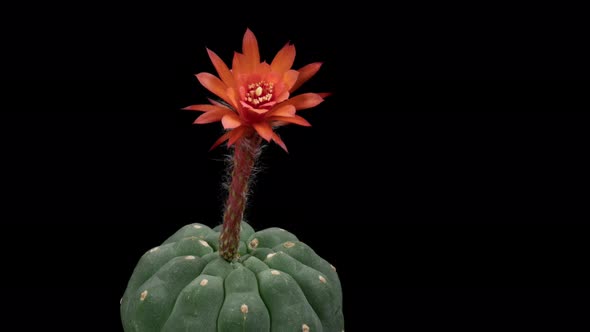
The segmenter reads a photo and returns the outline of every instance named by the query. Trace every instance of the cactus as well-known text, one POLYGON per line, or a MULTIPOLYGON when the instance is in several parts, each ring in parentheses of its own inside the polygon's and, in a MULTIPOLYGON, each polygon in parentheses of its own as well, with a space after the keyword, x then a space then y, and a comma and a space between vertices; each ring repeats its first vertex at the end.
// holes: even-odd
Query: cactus
POLYGON ((286 145, 273 130, 287 124, 310 125, 296 111, 313 107, 322 102, 328 93, 305 93, 291 98, 291 93, 318 71, 322 63, 313 63, 296 70, 291 69, 295 55, 295 47, 288 43, 277 54, 271 63, 260 62, 257 40, 251 31, 247 30, 243 39, 243 54, 234 53, 233 69, 229 69, 214 52, 207 50, 220 78, 208 73, 197 74, 197 80, 222 100, 210 100, 211 104, 191 105, 184 110, 205 112, 195 120, 196 125, 221 121, 226 131, 214 144, 213 148, 226 141, 233 152, 230 160, 228 194, 223 216, 223 224, 214 229, 201 224, 193 224, 183 227, 161 245, 146 252, 135 268, 121 302, 121 317, 125 332, 176 331, 197 332, 262 331, 342 332, 344 327, 341 286, 335 268, 319 256, 293 234, 278 228, 271 228, 256 232, 243 219, 252 176, 263 142, 275 142, 287 152, 286 145))
POLYGON ((341 285, 335 268, 290 232, 277 228, 270 228, 256 232, 246 222, 242 222, 237 260, 228 263, 218 252, 221 227, 213 229, 201 224, 192 224, 184 226, 161 245, 148 251, 142 256, 133 273, 121 302, 121 316, 125 332, 212 331, 250 331, 254 332, 273 331, 306 331, 341 332, 344 328, 341 285))

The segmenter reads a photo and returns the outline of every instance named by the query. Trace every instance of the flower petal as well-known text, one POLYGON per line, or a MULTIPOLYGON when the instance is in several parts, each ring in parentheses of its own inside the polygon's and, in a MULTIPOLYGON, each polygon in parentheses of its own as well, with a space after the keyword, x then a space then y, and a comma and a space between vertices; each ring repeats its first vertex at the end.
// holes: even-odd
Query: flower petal
POLYGON ((239 106, 238 100, 237 93, 234 88, 228 88, 226 91, 226 93, 228 97, 228 103, 239 113, 237 114, 241 114, 241 109, 239 106))
POLYGON ((286 104, 294 106, 296 110, 301 110, 311 108, 316 106, 325 100, 319 94, 315 93, 304 93, 291 98, 279 105, 279 107, 286 104))
POLYGON ((212 111, 204 113, 197 118, 194 122, 194 124, 205 124, 214 122, 219 121, 227 114, 228 114, 233 112, 229 110, 224 110, 222 111, 212 111))
POLYGON ((240 126, 230 132, 230 135, 228 143, 228 147, 230 147, 239 139, 244 136, 245 133, 247 128, 244 126, 240 126))
POLYGON ((249 68, 254 69, 257 64, 260 63, 260 58, 258 44, 255 36, 252 31, 248 28, 245 33, 243 40, 242 52, 246 58, 246 64, 249 68))
POLYGON ((214 149, 222 143, 229 139, 230 137, 231 132, 226 132, 225 134, 218 138, 218 139, 212 146, 209 151, 213 150, 214 149))
POLYGON ((279 103, 286 101, 289 97, 290 95, 289 91, 286 90, 276 96, 276 102, 279 103))
POLYGON ((230 101, 227 95, 226 91, 228 87, 219 78, 209 73, 203 72, 195 75, 201 84, 211 92, 229 103, 230 101))
POLYGON ((229 110, 228 108, 219 103, 215 105, 204 104, 192 105, 182 108, 182 110, 199 111, 205 112, 229 110))
POLYGON ((253 108, 249 108, 249 110, 255 112, 257 114, 264 114, 268 112, 268 109, 261 109, 253 108))
POLYGON ((270 75, 271 71, 271 67, 268 63, 264 62, 260 62, 262 63, 257 64, 254 70, 254 72, 262 76, 270 75))
POLYGON ((297 81, 300 74, 298 71, 294 70, 289 70, 284 73, 283 78, 283 82, 285 83, 287 90, 291 91, 293 86, 297 81))
POLYGON ((292 117, 276 116, 269 117, 269 120, 274 121, 284 122, 291 123, 303 126, 310 127, 311 125, 308 121, 303 118, 303 117, 296 115, 292 117))
POLYGON ((271 63, 271 69, 275 72, 284 72, 288 70, 292 67, 296 54, 294 45, 287 43, 276 55, 271 63))
POLYGON ((232 61, 232 68, 231 70, 234 77, 236 80, 241 75, 243 74, 245 70, 244 65, 245 62, 243 54, 242 54, 238 52, 234 52, 234 55, 232 61))
POLYGON ((285 144, 282 140, 277 134, 273 132, 272 139, 275 143, 276 143, 288 153, 288 150, 285 144))
POLYGON ((252 125, 259 135, 267 141, 270 141, 272 137, 273 132, 272 128, 269 123, 264 121, 265 122, 257 122, 252 124, 252 125))
POLYGON ((265 108, 254 108, 250 106, 246 103, 245 102, 241 102, 244 109, 250 112, 252 112, 258 114, 258 115, 267 113, 269 110, 265 108))
POLYGON ((283 103, 278 107, 273 110, 269 111, 266 115, 267 116, 283 116, 290 117, 295 116, 296 110, 296 108, 292 105, 283 103))
POLYGON ((234 82, 234 79, 232 74, 227 66, 216 53, 208 49, 207 50, 208 54, 219 76, 224 83, 229 86, 233 86, 234 82))
POLYGON ((211 104, 222 107, 227 108, 230 106, 227 102, 222 103, 221 101, 215 100, 211 98, 207 98, 211 104))
POLYGON ((221 120, 222 124, 225 129, 233 129, 238 127, 242 125, 242 123, 239 118, 236 114, 232 112, 233 113, 228 113, 223 116, 221 120))
POLYGON ((295 84, 291 87, 290 91, 292 92, 299 88, 300 86, 316 74, 320 68, 322 64, 321 62, 316 62, 307 65, 303 67, 298 70, 299 74, 299 75, 295 84))

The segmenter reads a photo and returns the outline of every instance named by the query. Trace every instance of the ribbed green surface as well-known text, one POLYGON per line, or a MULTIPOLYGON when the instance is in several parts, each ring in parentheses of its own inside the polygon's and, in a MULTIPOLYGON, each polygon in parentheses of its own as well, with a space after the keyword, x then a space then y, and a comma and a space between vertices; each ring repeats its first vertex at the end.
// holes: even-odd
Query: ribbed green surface
POLYGON ((248 224, 243 222, 241 231, 240 258, 236 263, 228 263, 218 255, 219 227, 213 229, 201 224, 186 225, 169 238, 161 245, 150 250, 142 256, 131 277, 121 302, 121 316, 125 332, 179 331, 188 332, 270 331, 275 332, 340 332, 344 330, 341 286, 334 267, 315 253, 310 247, 299 241, 295 235, 278 228, 271 228, 256 232, 248 224))

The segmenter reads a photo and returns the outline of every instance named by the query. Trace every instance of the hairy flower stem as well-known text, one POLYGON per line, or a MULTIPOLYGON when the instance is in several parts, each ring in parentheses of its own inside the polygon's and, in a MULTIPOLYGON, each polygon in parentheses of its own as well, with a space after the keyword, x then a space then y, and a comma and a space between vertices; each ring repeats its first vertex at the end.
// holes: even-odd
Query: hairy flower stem
POLYGON ((223 218, 223 225, 219 241, 219 251, 221 256, 227 261, 231 262, 238 258, 238 251, 240 236, 241 222, 243 217, 246 204, 249 183, 255 163, 260 151, 261 138, 256 132, 239 139, 234 146, 234 151, 232 159, 230 185, 223 218))

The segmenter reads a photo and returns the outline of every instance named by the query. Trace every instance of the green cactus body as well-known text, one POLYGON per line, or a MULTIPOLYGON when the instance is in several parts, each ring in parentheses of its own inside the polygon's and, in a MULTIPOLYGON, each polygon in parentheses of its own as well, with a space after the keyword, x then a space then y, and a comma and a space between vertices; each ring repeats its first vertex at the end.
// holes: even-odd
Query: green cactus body
POLYGON ((334 267, 315 253, 310 247, 299 241, 295 235, 278 228, 271 228, 256 232, 246 223, 242 221, 239 248, 240 259, 229 263, 219 255, 219 227, 213 229, 201 224, 191 224, 183 227, 161 245, 146 252, 139 261, 131 277, 121 302, 121 315, 125 332, 179 331, 196 332, 264 331, 283 332, 340 332, 344 330, 341 285, 334 267))

